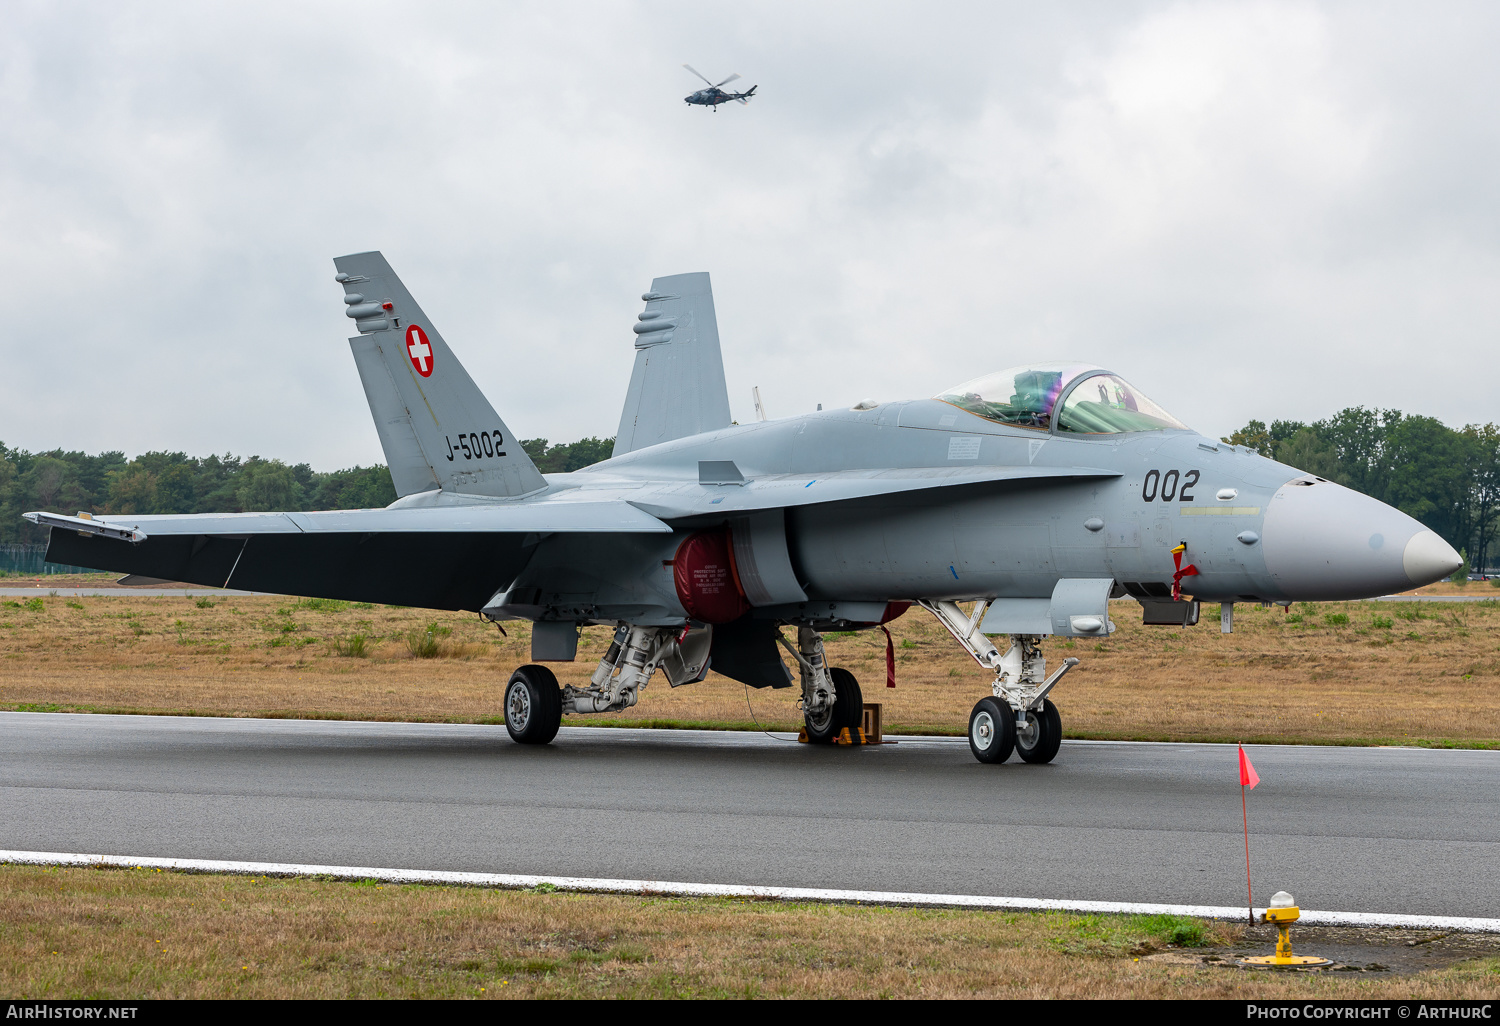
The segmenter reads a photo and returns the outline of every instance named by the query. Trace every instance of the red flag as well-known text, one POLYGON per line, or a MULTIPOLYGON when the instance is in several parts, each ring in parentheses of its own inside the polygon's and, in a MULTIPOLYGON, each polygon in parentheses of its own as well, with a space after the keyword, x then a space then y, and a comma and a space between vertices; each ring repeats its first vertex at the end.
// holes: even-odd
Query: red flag
POLYGON ((1244 750, 1240 746, 1239 751, 1239 758, 1240 782, 1241 786, 1248 787, 1252 789, 1259 783, 1260 779, 1244 750))
POLYGON ((1248 814, 1245 793, 1245 787, 1253 789, 1259 782, 1259 777, 1244 750, 1242 746, 1238 746, 1242 808, 1242 816, 1244 828, 1247 881, 1247 916, 1250 924, 1254 926, 1253 901, 1253 892, 1251 887, 1249 839, 1248 834, 1248 814))

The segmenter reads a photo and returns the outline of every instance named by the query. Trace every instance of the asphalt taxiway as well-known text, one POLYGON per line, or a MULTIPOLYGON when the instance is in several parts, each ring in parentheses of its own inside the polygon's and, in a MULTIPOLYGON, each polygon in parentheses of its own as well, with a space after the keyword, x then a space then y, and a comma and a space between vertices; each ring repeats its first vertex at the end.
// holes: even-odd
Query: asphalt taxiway
MULTIPOLYGON (((1048 766, 978 764, 962 739, 917 739, 865 749, 812 747, 762 734, 567 727, 550 747, 518 747, 499 726, 15 713, 0 713, 0 849, 776 886, 1233 906, 1245 899, 1244 848, 1234 746, 1074 741, 1048 766)), ((1249 796, 1252 868, 1258 905, 1277 889, 1291 890, 1305 908, 1470 917, 1500 917, 1500 751, 1254 746, 1249 750, 1263 781, 1249 796)))

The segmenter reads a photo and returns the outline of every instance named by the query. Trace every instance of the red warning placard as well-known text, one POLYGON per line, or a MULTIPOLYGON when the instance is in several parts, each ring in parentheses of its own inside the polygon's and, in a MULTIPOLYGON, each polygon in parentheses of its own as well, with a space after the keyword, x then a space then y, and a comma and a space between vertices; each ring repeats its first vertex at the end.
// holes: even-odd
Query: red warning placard
POLYGON ((430 376, 433 370, 434 364, 432 347, 423 329, 415 324, 408 326, 406 334, 406 347, 411 362, 416 371, 425 378, 430 376))

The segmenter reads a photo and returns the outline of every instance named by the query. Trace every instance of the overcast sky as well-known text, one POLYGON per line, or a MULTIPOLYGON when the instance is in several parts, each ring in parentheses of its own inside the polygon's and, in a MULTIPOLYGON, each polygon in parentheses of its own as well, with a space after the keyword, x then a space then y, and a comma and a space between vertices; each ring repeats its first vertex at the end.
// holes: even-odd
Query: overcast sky
POLYGON ((1317 419, 1354 404, 1431 414, 1452 425, 1499 420, 1496 356, 1500 314, 1499 7, 1492 3, 712 3, 22 3, 0 0, 0 293, 9 322, 0 344, 0 441, 19 448, 253 453, 325 469, 383 460, 351 357, 333 255, 381 249, 517 435, 563 441, 615 432, 633 357, 631 325, 654 275, 711 271, 733 411, 744 422, 757 384, 773 417, 857 402, 926 396, 981 373, 1032 360, 1079 359, 1111 366, 1200 432, 1223 435, 1252 418, 1317 419), (681 102, 697 85, 683 61, 718 79, 739 71, 758 98, 714 112, 681 102))

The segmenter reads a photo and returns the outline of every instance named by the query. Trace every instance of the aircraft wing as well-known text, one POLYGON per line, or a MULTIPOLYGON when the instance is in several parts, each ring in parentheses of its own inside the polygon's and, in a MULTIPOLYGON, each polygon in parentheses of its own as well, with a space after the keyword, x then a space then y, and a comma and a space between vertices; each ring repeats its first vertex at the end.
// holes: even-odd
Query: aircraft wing
POLYGON ((629 497, 631 504, 659 519, 674 519, 844 501, 966 485, 1009 484, 1024 486, 1084 479, 1116 478, 1123 475, 1115 470, 1026 466, 849 470, 817 474, 764 476, 732 482, 738 472, 730 460, 700 463, 700 482, 655 488, 629 497))
POLYGON ((477 609, 523 567, 540 535, 551 533, 669 533, 671 528, 646 512, 617 499, 319 512, 76 517, 30 512, 26 519, 52 528, 46 558, 51 561, 208 586, 446 609, 477 609))
POLYGON ((88 519, 48 513, 27 513, 26 519, 44 526, 62 527, 131 540, 125 533, 132 532, 144 539, 166 536, 205 535, 236 537, 289 534, 482 532, 486 533, 585 532, 669 533, 671 529, 654 517, 623 501, 560 501, 491 505, 370 509, 309 512, 223 513, 171 515, 99 515, 88 519))

